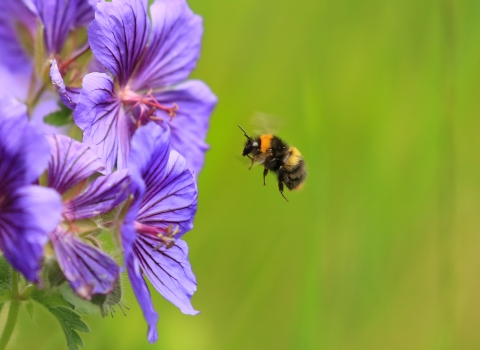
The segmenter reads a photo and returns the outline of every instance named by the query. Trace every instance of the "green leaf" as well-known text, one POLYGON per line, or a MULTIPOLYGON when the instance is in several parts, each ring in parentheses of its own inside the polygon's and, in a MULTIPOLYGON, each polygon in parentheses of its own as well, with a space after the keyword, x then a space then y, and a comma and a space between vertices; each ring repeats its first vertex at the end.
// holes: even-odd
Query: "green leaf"
POLYGON ((73 308, 73 305, 66 301, 58 291, 53 292, 49 291, 40 290, 36 289, 36 290, 32 292, 32 299, 33 299, 47 308, 51 308, 55 307, 62 306, 69 308, 73 308))
POLYGON ((78 350, 80 346, 85 346, 83 341, 77 332, 85 332, 89 334, 90 330, 87 324, 82 320, 80 315, 74 310, 74 305, 66 301, 60 293, 59 291, 51 292, 37 290, 32 293, 32 298, 47 308, 50 313, 56 317, 60 324, 67 340, 67 345, 69 350, 78 350))
POLYGON ((81 320, 80 315, 71 309, 61 306, 57 306, 59 307, 49 308, 49 311, 56 317, 60 324, 65 334, 67 341, 67 345, 70 350, 75 350, 79 349, 78 346, 84 346, 83 341, 76 331, 79 331, 89 333, 90 330, 87 324, 81 320))
POLYGON ((58 126, 63 126, 73 122, 72 111, 67 107, 62 104, 60 106, 61 110, 53 112, 49 114, 44 117, 44 122, 51 125, 58 126))

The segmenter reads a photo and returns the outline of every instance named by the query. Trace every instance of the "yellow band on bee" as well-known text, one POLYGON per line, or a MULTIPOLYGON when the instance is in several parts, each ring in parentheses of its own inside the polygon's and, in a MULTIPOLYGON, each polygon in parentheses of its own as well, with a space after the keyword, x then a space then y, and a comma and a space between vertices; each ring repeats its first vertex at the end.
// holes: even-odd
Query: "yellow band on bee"
POLYGON ((297 165, 301 158, 301 154, 298 150, 298 149, 294 147, 290 147, 289 152, 290 152, 290 156, 288 158, 285 163, 285 166, 286 168, 290 168, 297 165))

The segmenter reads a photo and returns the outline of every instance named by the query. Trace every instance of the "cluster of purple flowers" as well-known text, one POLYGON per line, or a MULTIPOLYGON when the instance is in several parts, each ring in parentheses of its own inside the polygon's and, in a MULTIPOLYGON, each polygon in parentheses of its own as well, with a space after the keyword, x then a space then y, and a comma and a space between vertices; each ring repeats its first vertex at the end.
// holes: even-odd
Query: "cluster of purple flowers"
POLYGON ((114 0, 110 2, 95 0, 1 0, 0 5, 0 124, 0 249, 7 261, 29 281, 41 285, 46 261, 56 261, 66 280, 77 295, 87 300, 114 292, 124 266, 149 327, 148 340, 154 343, 158 337, 156 327, 157 317, 145 279, 145 275, 157 291, 186 314, 197 314, 190 301, 196 289, 196 280, 188 259, 188 246, 180 237, 192 228, 197 206, 196 177, 203 166, 207 147, 205 140, 211 114, 216 104, 217 98, 201 80, 186 80, 195 67, 199 56, 202 34, 202 19, 192 12, 184 0, 156 0, 149 6, 148 0, 114 0), (111 233, 123 254, 115 259, 104 251, 98 237, 106 231, 111 233), (63 104, 62 127, 45 126, 42 121, 56 103, 63 104), (82 142, 66 135, 73 135, 83 133, 82 142))

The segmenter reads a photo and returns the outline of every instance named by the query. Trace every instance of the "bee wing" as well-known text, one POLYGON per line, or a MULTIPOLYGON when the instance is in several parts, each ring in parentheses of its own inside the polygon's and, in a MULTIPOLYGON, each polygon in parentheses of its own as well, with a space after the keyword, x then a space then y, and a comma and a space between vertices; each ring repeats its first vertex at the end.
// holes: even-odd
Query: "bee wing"
POLYGON ((285 123, 284 119, 283 117, 265 113, 261 112, 255 112, 251 119, 251 123, 253 127, 255 135, 268 134, 277 134, 278 132, 285 123))

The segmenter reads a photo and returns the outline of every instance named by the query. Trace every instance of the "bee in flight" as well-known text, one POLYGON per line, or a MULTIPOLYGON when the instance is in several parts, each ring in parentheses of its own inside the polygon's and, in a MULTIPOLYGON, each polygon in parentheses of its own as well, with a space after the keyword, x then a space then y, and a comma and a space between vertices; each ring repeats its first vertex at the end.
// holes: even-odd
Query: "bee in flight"
POLYGON ((255 163, 263 164, 264 168, 263 174, 264 186, 266 185, 265 180, 269 170, 273 172, 277 175, 278 187, 280 192, 284 199, 288 202, 288 200, 283 193, 284 189, 284 185, 290 190, 297 190, 301 189, 305 181, 307 174, 305 163, 298 149, 290 146, 278 137, 271 134, 263 134, 254 138, 250 137, 240 125, 238 125, 247 139, 242 155, 248 157, 251 161, 250 170, 255 163))

